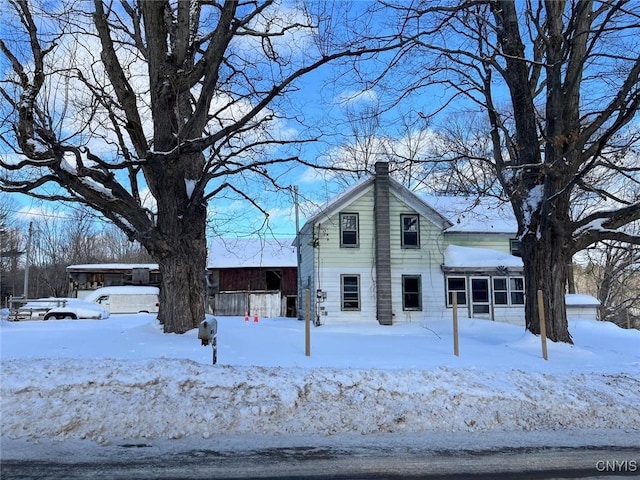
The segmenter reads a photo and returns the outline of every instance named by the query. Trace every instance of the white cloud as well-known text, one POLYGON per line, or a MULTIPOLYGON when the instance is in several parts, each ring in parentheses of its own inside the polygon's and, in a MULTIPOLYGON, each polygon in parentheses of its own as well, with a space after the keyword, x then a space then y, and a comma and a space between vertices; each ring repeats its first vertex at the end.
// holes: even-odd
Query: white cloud
POLYGON ((351 90, 343 92, 337 97, 337 102, 342 105, 348 105, 358 103, 376 103, 378 100, 378 96, 376 92, 372 89, 365 89, 363 90, 351 90))
POLYGON ((272 34, 267 42, 263 36, 242 35, 234 38, 233 45, 242 52, 242 56, 248 60, 257 62, 264 61, 266 54, 276 59, 280 65, 284 65, 303 60, 308 56, 309 49, 314 47, 315 28, 311 24, 311 20, 303 10, 285 2, 276 2, 255 18, 247 27, 257 32, 272 34))
POLYGON ((303 172, 298 178, 298 183, 304 183, 302 184, 310 183, 314 183, 318 182, 325 181, 327 177, 326 178, 327 173, 326 171, 310 167, 306 167, 303 172))
POLYGON ((53 219, 66 219, 70 218, 70 212, 62 208, 58 209, 43 205, 36 205, 32 204, 21 207, 17 213, 17 215, 20 219, 27 220, 33 220, 37 221, 48 218, 53 219))

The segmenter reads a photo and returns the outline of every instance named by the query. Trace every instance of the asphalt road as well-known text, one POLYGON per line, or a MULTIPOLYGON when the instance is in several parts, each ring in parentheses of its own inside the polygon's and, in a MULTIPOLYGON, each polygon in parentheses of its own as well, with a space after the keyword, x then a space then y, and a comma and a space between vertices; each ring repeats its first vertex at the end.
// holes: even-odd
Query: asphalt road
POLYGON ((72 455, 63 458, 42 460, 26 459, 3 459, 0 464, 0 476, 1 480, 16 479, 65 480, 88 479, 164 479, 342 479, 552 479, 575 478, 591 479, 640 478, 640 446, 596 447, 504 447, 479 450, 471 449, 430 449, 410 447, 358 446, 339 447, 335 446, 271 447, 238 452, 203 448, 169 452, 156 452, 151 444, 117 444, 105 458, 76 458, 72 455))

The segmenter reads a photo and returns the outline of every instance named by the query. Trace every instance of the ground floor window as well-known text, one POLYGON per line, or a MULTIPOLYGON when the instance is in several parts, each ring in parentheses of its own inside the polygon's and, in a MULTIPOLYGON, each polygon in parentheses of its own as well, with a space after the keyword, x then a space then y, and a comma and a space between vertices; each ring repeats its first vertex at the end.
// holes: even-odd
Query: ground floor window
POLYGON ((481 276, 459 277, 451 276, 447 278, 447 305, 452 307, 453 295, 457 294, 457 301, 458 305, 467 305, 467 294, 471 295, 471 303, 474 308, 474 313, 488 313, 487 308, 491 303, 495 306, 517 306, 524 305, 525 301, 524 282, 524 277, 520 276, 480 277, 481 276), (469 294, 467 292, 467 285, 471 286, 469 294), (491 288, 491 294, 489 291, 489 285, 491 288))
POLYGON ((511 303, 513 305, 524 305, 525 301, 524 290, 524 277, 511 277, 509 283, 511 303))
POLYGON ((408 311, 406 310, 420 311, 422 310, 421 299, 421 275, 402 275, 402 286, 403 310, 408 311))
POLYGON ((360 280, 360 275, 341 275, 341 307, 343 311, 356 311, 360 310, 360 280))
POLYGON ((493 277, 493 299, 495 305, 508 305, 509 296, 508 293, 508 283, 506 277, 493 277))
POLYGON ((457 304, 458 306, 467 304, 466 295, 467 288, 466 287, 466 277, 447 277, 447 305, 452 307, 453 303, 453 295, 456 294, 457 304))

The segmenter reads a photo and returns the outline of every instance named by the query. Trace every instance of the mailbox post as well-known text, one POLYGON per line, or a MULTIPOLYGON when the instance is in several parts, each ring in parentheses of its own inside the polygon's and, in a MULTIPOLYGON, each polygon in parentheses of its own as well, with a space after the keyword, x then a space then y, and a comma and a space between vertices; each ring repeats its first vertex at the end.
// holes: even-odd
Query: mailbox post
POLYGON ((201 341, 203 346, 212 345, 213 354, 213 364, 215 365, 217 362, 217 319, 212 318, 209 320, 204 320, 200 323, 198 333, 198 337, 201 341))

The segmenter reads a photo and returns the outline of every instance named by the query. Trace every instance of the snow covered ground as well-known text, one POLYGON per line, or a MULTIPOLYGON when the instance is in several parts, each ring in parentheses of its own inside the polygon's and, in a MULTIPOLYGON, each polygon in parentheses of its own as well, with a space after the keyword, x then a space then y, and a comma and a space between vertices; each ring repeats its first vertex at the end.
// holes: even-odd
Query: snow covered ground
POLYGON ((382 435, 469 434, 499 435, 520 432, 600 431, 621 434, 632 444, 640 444, 640 331, 621 329, 610 323, 581 320, 570 322, 575 345, 548 343, 549 361, 542 359, 539 339, 516 326, 477 319, 460 319, 460 356, 454 357, 451 322, 436 320, 382 327, 375 323, 311 327, 311 356, 305 356, 304 322, 286 318, 245 322, 242 317, 219 317, 218 364, 212 366, 212 348, 201 346, 195 329, 183 335, 164 334, 153 315, 113 315, 107 320, 4 321, 0 324, 2 419, 2 442, 84 442, 102 446, 115 443, 197 439, 212 442, 223 436, 337 436, 345 434, 371 438, 382 435))

